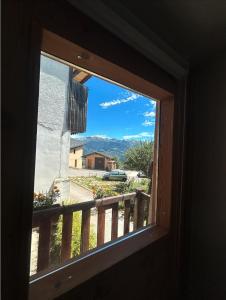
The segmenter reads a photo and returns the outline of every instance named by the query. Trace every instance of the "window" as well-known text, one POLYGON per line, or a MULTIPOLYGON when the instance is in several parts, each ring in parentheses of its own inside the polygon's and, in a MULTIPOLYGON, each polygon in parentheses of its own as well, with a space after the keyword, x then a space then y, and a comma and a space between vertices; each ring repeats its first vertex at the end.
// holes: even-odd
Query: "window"
POLYGON ((117 171, 113 171, 112 170, 111 175, 118 175, 120 173, 117 171))
MULTIPOLYGON (((54 155, 59 157, 59 164, 50 165, 50 159, 46 160, 46 164, 40 163, 41 169, 36 169, 37 177, 39 170, 48 176, 54 169, 60 177, 55 179, 54 184, 48 183, 51 188, 46 195, 38 192, 35 196, 35 202, 36 208, 33 215, 33 232, 32 239, 36 241, 36 249, 34 246, 31 252, 36 254, 37 266, 31 272, 30 292, 31 298, 40 293, 49 295, 53 298, 86 280, 92 276, 168 233, 170 220, 172 153, 173 113, 173 95, 136 75, 108 62, 93 54, 47 31, 44 31, 42 49, 44 53, 41 62, 41 71, 45 70, 40 78, 40 103, 46 104, 51 113, 51 105, 57 106, 59 113, 51 118, 51 114, 42 115, 43 107, 39 106, 38 126, 41 133, 37 145, 42 151, 36 154, 36 162, 42 159, 44 142, 43 137, 49 134, 55 142, 49 144, 47 151, 53 151, 52 157, 55 161, 54 155), (77 203, 69 204, 64 201, 59 204, 59 199, 68 188, 67 181, 60 178, 66 177, 65 164, 69 160, 62 157, 66 147, 64 143, 69 140, 71 132, 77 133, 83 132, 86 126, 87 92, 84 81, 92 76, 98 76, 135 92, 156 100, 155 134, 152 177, 151 196, 138 188, 136 192, 129 193, 77 203), (96 243, 92 246, 90 240, 92 234, 90 221, 96 211, 97 231, 96 243), (111 231, 110 242, 105 242, 106 211, 110 211, 111 217, 111 231), (72 255, 72 238, 75 230, 79 231, 79 255, 72 255), (123 235, 118 238, 118 230, 120 207, 123 207, 123 235), (49 89, 51 94, 53 90, 57 93, 46 98, 46 89, 42 99, 42 85, 48 89, 51 83, 57 89, 49 89), (54 261, 54 257, 51 257, 54 244, 54 251, 59 251, 58 260, 54 261), (60 231, 60 240, 52 240, 60 231), (66 92, 69 85, 70 91, 69 96, 65 99, 66 92), (76 100, 75 94, 80 96, 79 101, 76 100), (67 105, 68 110, 60 109, 67 105), (76 84, 72 83, 71 79, 76 80, 76 84), (134 228, 130 231, 131 223, 134 228), (44 207, 50 203, 54 205, 44 207), (61 147, 56 147, 55 143, 61 147)), ((81 166, 85 164, 88 169, 93 169, 96 164, 98 169, 104 168, 102 160, 95 163, 95 153, 90 153, 89 158, 80 153, 81 166)), ((115 180, 124 179, 125 171, 112 171, 110 174, 116 177, 115 180)), ((79 159, 75 159, 75 168, 79 163, 79 159)), ((147 166, 147 174, 152 166, 150 162, 150 168, 147 166)), ((106 179, 110 181, 109 175, 104 175, 106 179)), ((96 187, 91 186, 86 190, 96 187)))

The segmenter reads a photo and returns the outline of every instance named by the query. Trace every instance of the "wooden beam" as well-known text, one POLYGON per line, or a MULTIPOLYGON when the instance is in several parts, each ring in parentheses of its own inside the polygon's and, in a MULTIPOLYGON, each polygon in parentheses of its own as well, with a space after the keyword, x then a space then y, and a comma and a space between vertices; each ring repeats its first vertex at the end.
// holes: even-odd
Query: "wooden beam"
POLYGON ((80 71, 72 78, 78 82, 80 82, 82 84, 86 82, 91 76, 91 75, 83 71, 80 71))

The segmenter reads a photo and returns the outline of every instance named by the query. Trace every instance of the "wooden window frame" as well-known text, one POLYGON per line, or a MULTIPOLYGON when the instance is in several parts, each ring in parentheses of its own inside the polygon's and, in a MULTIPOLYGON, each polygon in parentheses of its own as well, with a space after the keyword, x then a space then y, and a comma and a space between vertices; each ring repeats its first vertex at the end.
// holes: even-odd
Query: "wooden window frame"
POLYGON ((172 195, 172 174, 173 140, 174 106, 175 104, 174 95, 170 92, 117 65, 112 63, 69 41, 45 29, 42 32, 42 39, 41 50, 46 53, 73 66, 75 65, 85 71, 87 70, 93 74, 108 80, 157 100, 157 124, 155 132, 155 151, 153 167, 154 180, 151 211, 152 215, 150 219, 151 224, 146 227, 131 233, 118 239, 113 242, 105 244, 94 251, 77 259, 72 259, 60 265, 55 269, 49 269, 31 277, 29 293, 29 299, 52 299, 61 295, 122 260, 168 234, 170 229, 170 222, 172 195))

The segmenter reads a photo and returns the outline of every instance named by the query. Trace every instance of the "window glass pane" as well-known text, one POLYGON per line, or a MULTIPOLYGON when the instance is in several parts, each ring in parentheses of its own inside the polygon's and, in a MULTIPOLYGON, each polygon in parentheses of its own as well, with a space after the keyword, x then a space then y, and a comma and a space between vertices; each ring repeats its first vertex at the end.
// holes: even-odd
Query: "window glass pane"
POLYGON ((39 97, 36 152, 35 181, 34 185, 33 218, 30 275, 59 266, 70 258, 76 258, 131 232, 149 224, 150 198, 152 183, 152 173, 156 104, 154 100, 138 93, 109 82, 80 69, 58 61, 45 55, 41 55, 39 97), (126 199, 125 194, 129 195, 126 199))

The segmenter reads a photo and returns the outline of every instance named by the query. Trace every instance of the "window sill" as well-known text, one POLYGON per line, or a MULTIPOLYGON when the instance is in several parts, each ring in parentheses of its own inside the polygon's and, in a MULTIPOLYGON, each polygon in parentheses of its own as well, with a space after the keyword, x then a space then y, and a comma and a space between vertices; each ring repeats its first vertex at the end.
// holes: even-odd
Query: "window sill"
POLYGON ((107 243, 101 247, 77 259, 71 259, 56 269, 45 271, 31 277, 29 293, 29 299, 36 300, 43 299, 41 300, 49 299, 53 299, 70 290, 94 276, 145 247, 164 236, 169 232, 166 229, 156 225, 149 226, 122 237, 115 241, 107 243))

